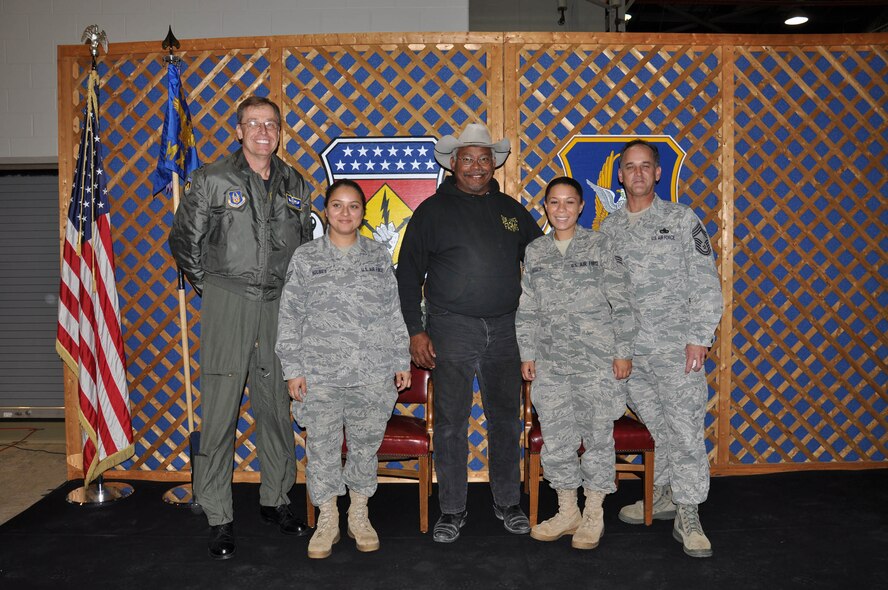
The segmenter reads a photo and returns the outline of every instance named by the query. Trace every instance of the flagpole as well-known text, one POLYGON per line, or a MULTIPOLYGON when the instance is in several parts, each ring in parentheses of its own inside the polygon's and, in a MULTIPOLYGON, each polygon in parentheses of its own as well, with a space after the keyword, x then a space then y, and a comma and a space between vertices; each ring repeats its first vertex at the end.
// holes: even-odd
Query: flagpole
MULTIPOLYGON (((66 501, 76 505, 102 506, 130 496, 134 491, 132 486, 124 482, 106 482, 102 473, 87 484, 95 469, 108 469, 101 460, 98 465, 83 465, 84 477, 84 485, 73 490, 66 496, 66 501)), ((87 116, 84 122, 84 133, 88 133, 92 136, 97 136, 97 129, 92 128, 94 116, 98 121, 98 83, 97 66, 98 48, 101 43, 107 54, 107 38, 104 30, 100 31, 97 25, 90 25, 83 31, 82 42, 90 44, 91 60, 91 71, 89 75, 87 97, 87 116)), ((93 236, 99 236, 95 226, 96 212, 94 207, 90 207, 90 216, 89 220, 81 216, 78 232, 78 237, 83 231, 83 224, 90 222, 93 236)), ((98 276, 94 254, 91 258, 92 277, 98 276)), ((80 211, 83 211, 85 197, 80 195, 80 211)), ((93 279, 91 291, 95 294, 97 281, 93 279)), ((80 161, 81 175, 84 174, 85 161, 80 161)), ((79 156, 84 160, 87 154, 83 153, 79 156)), ((87 425, 81 420, 81 429, 87 425)), ((131 446, 127 451, 132 455, 131 446)), ((78 238, 78 248, 82 242, 78 238)), ((115 459, 109 457, 106 461, 115 459)), ((91 424, 89 430, 93 430, 91 424)))
MULTIPOLYGON (((179 317, 181 336, 181 346, 184 366, 183 367, 186 397, 186 407, 189 435, 195 434, 194 421, 192 383, 190 363, 190 349, 188 339, 188 330, 185 293, 185 280, 184 273, 179 269, 178 274, 178 289, 179 317)), ((173 213, 175 214, 178 208, 180 199, 180 183, 178 175, 174 173, 172 190, 173 198, 173 213)))
MULTIPOLYGON (((164 502, 175 505, 188 505, 195 514, 203 512, 193 488, 194 468, 194 457, 199 452, 200 440, 200 432, 195 430, 191 368, 191 359, 189 343, 185 286, 185 277, 182 270, 178 268, 177 279, 177 291, 178 299, 181 355, 183 360, 183 373, 185 392, 189 447, 189 461, 191 469, 191 483, 181 484, 166 491, 163 495, 164 502)), ((169 51, 163 59, 170 67, 178 67, 182 60, 173 51, 181 46, 174 35, 170 26, 166 37, 162 43, 162 48, 169 51)), ((158 171, 162 170, 171 156, 167 151, 168 146, 164 145, 168 140, 164 133, 168 130, 170 112, 167 113, 161 136, 158 171)), ((174 216, 179 206, 181 193, 179 171, 174 168, 171 172, 171 186, 174 216)), ((176 137, 176 157, 180 157, 183 163, 188 161, 187 153, 179 153, 181 147, 180 137, 176 137)), ((185 174, 191 174, 186 162, 182 167, 185 174)), ((184 101, 179 105, 183 112, 188 108, 184 101)), ((168 84, 168 102, 173 89, 168 84)), ((180 136, 183 121, 179 121, 178 132, 180 136)), ((187 133, 193 133, 189 126, 187 133)), ((181 80, 179 86, 181 95, 181 80)))
MULTIPOLYGON (((196 431, 194 425, 193 395, 190 363, 191 359, 189 346, 184 273, 179 268, 177 289, 179 312, 180 338, 180 345, 182 353, 186 400, 186 408, 189 437, 189 461, 191 468, 191 483, 183 484, 174 487, 166 491, 163 495, 164 502, 176 505, 187 505, 191 508, 192 512, 201 513, 202 509, 193 490, 194 462, 194 456, 199 450, 200 432, 196 431)), ((178 174, 173 173, 172 178, 173 209, 174 215, 178 208, 180 199, 180 184, 178 174)))

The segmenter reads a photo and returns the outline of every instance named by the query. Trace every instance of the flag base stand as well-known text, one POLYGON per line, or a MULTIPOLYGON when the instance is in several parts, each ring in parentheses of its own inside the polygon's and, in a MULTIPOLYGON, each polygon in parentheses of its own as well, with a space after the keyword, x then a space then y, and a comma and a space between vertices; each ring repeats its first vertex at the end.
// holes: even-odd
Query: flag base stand
POLYGON ((188 506, 193 513, 198 514, 203 513, 202 507, 195 500, 193 493, 193 489, 191 484, 184 484, 171 488, 164 493, 162 498, 165 503, 180 506, 188 506))
POLYGON ((134 492, 133 487, 128 484, 121 482, 102 482, 100 477, 97 481, 87 486, 83 486, 71 491, 66 497, 67 502, 74 504, 82 505, 101 506, 130 496, 134 492))

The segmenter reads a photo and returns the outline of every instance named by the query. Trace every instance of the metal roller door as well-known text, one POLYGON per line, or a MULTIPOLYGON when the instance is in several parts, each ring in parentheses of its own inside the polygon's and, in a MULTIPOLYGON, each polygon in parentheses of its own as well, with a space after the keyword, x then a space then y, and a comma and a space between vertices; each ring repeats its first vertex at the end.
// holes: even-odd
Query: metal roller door
POLYGON ((3 209, 0 219, 0 334, 0 418, 63 418, 64 395, 62 376, 62 364, 55 350, 59 272, 58 175, 52 172, 14 173, 1 172, 0 177, 0 199, 3 209))

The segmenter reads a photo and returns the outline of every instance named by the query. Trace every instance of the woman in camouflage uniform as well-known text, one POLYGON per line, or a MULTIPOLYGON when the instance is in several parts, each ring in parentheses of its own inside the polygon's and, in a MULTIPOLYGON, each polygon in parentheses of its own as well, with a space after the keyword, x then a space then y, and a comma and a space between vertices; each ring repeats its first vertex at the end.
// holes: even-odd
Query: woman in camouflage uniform
POLYGON ((558 494, 559 512, 552 518, 533 527, 531 537, 543 541, 553 541, 569 533, 574 549, 596 548, 603 531, 602 502, 605 494, 615 491, 613 421, 625 412, 625 396, 618 380, 627 378, 632 368, 632 350, 637 328, 631 302, 628 275, 620 259, 614 255, 609 238, 576 225, 583 207, 582 188, 573 178, 561 177, 548 183, 544 207, 554 231, 533 241, 527 248, 520 303, 516 323, 523 379, 534 382, 533 402, 539 416, 544 442, 540 457, 546 477, 558 494), (585 507, 581 515, 577 505, 577 489, 582 485, 585 492, 585 507), (576 455, 581 444, 586 448, 581 458, 576 455))
POLYGON ((317 528, 308 546, 309 558, 326 558, 340 537, 337 497, 349 490, 348 532, 361 552, 379 549, 379 539, 369 520, 367 502, 377 487, 377 452, 399 391, 410 386, 408 334, 401 313, 392 260, 385 246, 359 235, 365 209, 365 197, 359 186, 349 179, 333 182, 326 194, 325 206, 328 234, 297 249, 290 262, 281 302, 277 346, 297 422, 306 429, 307 487, 313 503, 321 508, 317 528), (344 467, 341 459, 344 426, 348 452, 344 467))

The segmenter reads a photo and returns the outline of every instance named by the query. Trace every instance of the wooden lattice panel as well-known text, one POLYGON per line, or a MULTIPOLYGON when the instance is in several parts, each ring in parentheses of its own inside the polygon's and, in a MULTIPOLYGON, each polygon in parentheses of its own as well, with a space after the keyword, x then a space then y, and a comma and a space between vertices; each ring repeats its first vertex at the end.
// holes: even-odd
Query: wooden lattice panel
POLYGON ((886 456, 886 284, 888 153, 885 99, 888 88, 885 47, 753 47, 736 49, 735 149, 745 157, 736 159, 734 281, 733 389, 731 395, 730 461, 737 464, 884 461, 886 456))
POLYGON ((491 85, 492 49, 499 53, 499 46, 458 44, 411 43, 355 46, 316 46, 305 48, 285 48, 283 55, 283 93, 282 106, 286 123, 283 141, 290 163, 308 177, 316 180, 320 189, 326 184, 326 176, 317 155, 336 137, 440 136, 458 131, 468 122, 491 122, 491 85))
MULTIPOLYGON (((517 165, 520 176, 515 189, 535 209, 537 216, 544 216, 542 201, 546 184, 552 179, 565 173, 556 155, 575 134, 598 135, 671 135, 687 154, 679 181, 679 201, 691 206, 706 224, 714 243, 720 241, 721 227, 723 136, 721 75, 723 51, 718 46, 615 44, 526 44, 514 45, 517 78, 514 93, 520 151, 517 165)), ((707 446, 714 461, 718 448, 717 414, 718 353, 714 348, 707 366, 711 388, 706 423, 707 446)))
MULTIPOLYGON (((182 78, 188 97, 201 162, 212 162, 239 147, 233 132, 237 102, 255 92, 280 101, 284 120, 281 156, 299 170, 314 187, 314 208, 320 209, 327 180, 318 155, 330 141, 341 136, 441 135, 456 132, 469 121, 485 121, 495 129, 501 126, 498 105, 491 109, 491 67, 500 70, 500 45, 411 43, 381 45, 282 47, 184 51, 182 78), (280 88, 270 87, 270 79, 283 80, 280 88)), ((120 465, 119 470, 188 470, 187 421, 179 337, 175 268, 165 243, 173 215, 169 196, 152 196, 149 176, 155 167, 166 94, 163 53, 134 53, 101 59, 101 123, 106 147, 117 261, 118 288, 121 293, 136 449, 135 458, 120 465)), ((246 395, 238 424, 235 454, 236 472, 259 470, 253 436, 254 425, 246 395)), ((199 297, 187 288, 189 336, 197 425, 200 417, 199 297)), ((74 100, 81 104, 89 60, 75 60, 74 100)), ((483 413, 476 407, 470 431, 483 441, 484 425, 476 419, 483 413)), ((474 470, 487 470, 483 451, 470 459, 474 470)), ((297 458, 304 460, 303 439, 297 436, 297 458)), ((421 416, 421 406, 402 409, 421 416)), ((77 137, 79 119, 71 123, 77 137)))
MULTIPOLYGON (((562 170, 557 154, 573 135, 670 135, 687 154, 678 182, 679 200, 695 208, 713 238, 728 309, 707 366, 711 390, 705 433, 714 472, 735 473, 827 465, 884 465, 886 436, 886 334, 888 115, 885 108, 888 35, 872 35, 831 45, 801 37, 768 47, 758 37, 514 34, 383 35, 377 34, 183 41, 183 85, 187 92, 201 161, 211 162, 238 148, 233 129, 237 101, 255 92, 280 103, 285 118, 280 154, 312 184, 316 212, 327 180, 318 154, 336 137, 443 136, 477 120, 488 124, 494 136, 512 138, 513 153, 496 178, 541 220, 543 187, 562 170)), ((187 479, 187 434, 174 267, 165 242, 173 216, 170 197, 150 194, 166 97, 165 68, 155 42, 118 45, 100 59, 100 123, 112 208, 112 221, 137 454, 117 470, 138 478, 187 479)), ((59 167, 62 234, 79 134, 89 56, 83 46, 59 49, 59 167)), ((259 469, 248 397, 243 398, 235 453, 238 479, 255 480, 259 469)), ((486 477, 486 424, 477 390, 469 427, 471 478, 486 477)), ((199 303, 188 287, 188 325, 198 421, 200 412, 199 303)), ((79 449, 74 382, 65 374, 70 476, 75 478, 79 449)), ((421 406, 400 407, 396 410, 421 415, 421 406)), ((305 458, 300 437, 296 457, 305 458)))
MULTIPOLYGON (((401 43, 397 44, 335 45, 283 48, 283 88, 281 105, 285 122, 282 143, 286 148, 283 157, 316 186, 314 204, 316 211, 323 209, 323 190, 327 183, 326 173, 318 156, 335 138, 343 137, 441 136, 457 132, 468 122, 482 121, 497 126, 492 108, 492 68, 498 65, 499 45, 478 44, 401 43)), ((483 414, 477 393, 469 428, 470 445, 469 470, 486 473, 486 425, 478 418, 483 414)), ((422 407, 413 407, 412 414, 422 417, 422 407)), ((304 451, 300 448, 296 454, 301 458, 304 451)))
MULTIPOLYGON (((187 419, 179 335, 176 272, 166 242, 173 215, 171 197, 162 193, 153 197, 149 176, 155 168, 166 99, 166 68, 161 53, 123 55, 100 61, 100 122, 111 203, 113 233, 128 372, 135 447, 135 457, 119 466, 126 470, 188 470, 187 419)), ((237 141, 232 132, 236 105, 244 93, 267 93, 268 65, 264 50, 203 51, 186 56, 182 76, 189 98, 197 143, 202 161, 212 161, 236 148, 237 141)), ((194 382, 195 406, 199 424, 199 300, 189 288, 187 309, 190 334, 191 371, 194 382)), ((253 427, 248 398, 245 398, 239 423, 236 461, 240 468, 257 467, 255 450, 248 443, 253 427)), ((78 62, 74 113, 82 109, 84 87, 89 61, 78 62)))

